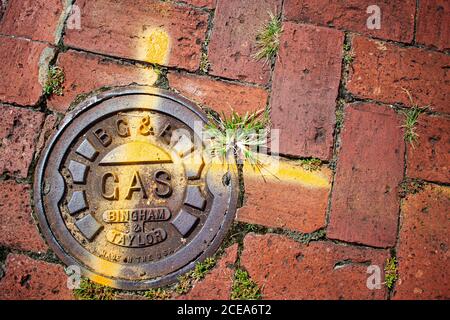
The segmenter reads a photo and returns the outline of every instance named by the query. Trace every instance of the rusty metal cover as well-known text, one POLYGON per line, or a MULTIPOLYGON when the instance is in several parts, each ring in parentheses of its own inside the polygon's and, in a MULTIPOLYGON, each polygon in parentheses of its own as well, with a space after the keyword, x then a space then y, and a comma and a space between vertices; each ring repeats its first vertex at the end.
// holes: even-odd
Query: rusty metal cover
POLYGON ((205 144, 201 139, 201 130, 206 121, 205 114, 191 102, 173 93, 162 90, 133 86, 104 92, 83 102, 67 115, 47 145, 38 163, 34 184, 34 199, 41 230, 51 247, 66 265, 79 265, 83 275, 94 281, 120 289, 142 289, 169 284, 217 250, 233 220, 236 208, 238 182, 235 166, 215 165, 203 150, 205 144))

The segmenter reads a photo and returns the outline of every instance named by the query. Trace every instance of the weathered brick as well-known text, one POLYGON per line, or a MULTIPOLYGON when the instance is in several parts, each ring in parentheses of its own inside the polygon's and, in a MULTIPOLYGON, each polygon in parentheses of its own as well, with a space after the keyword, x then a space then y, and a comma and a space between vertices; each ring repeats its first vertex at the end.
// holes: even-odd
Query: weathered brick
POLYGON ((71 102, 80 94, 87 93, 104 86, 120 86, 135 83, 146 85, 153 85, 157 79, 156 73, 150 68, 136 66, 129 64, 120 64, 110 59, 100 57, 96 55, 71 51, 59 55, 57 64, 64 70, 65 78, 63 96, 53 95, 48 101, 49 108, 61 112, 65 112, 69 107, 71 102))
POLYGON ((353 45, 354 58, 347 87, 350 92, 361 98, 368 98, 388 103, 402 102, 407 105, 412 105, 403 88, 407 89, 413 97, 414 102, 422 106, 430 105, 434 111, 450 112, 450 92, 448 88, 450 84, 450 74, 447 69, 450 64, 450 56, 417 48, 403 48, 395 45, 372 40, 357 35, 352 41, 353 45))
POLYGON ((320 170, 311 172, 304 169, 300 164, 290 161, 279 159, 278 165, 275 158, 265 158, 261 157, 260 161, 265 165, 261 172, 254 171, 248 164, 244 165, 245 198, 243 207, 238 209, 237 220, 244 222, 260 224, 266 226, 284 228, 309 233, 325 226, 325 218, 331 184, 331 171, 323 166, 320 170))
POLYGON ((40 252, 46 251, 47 247, 40 235, 32 217, 30 193, 30 185, 18 184, 13 181, 0 182, 0 192, 1 196, 0 207, 1 216, 0 221, 0 244, 6 246, 17 249, 40 252))
POLYGON ((280 50, 274 73, 271 101, 271 115, 274 128, 280 129, 280 153, 284 154, 325 159, 329 159, 331 153, 335 120, 335 101, 337 96, 340 79, 342 56, 343 33, 336 30, 286 22, 284 26, 284 31, 280 41, 280 50))
POLYGON ((209 9, 213 9, 214 8, 216 4, 216 0, 180 0, 180 2, 185 3, 198 7, 204 7, 209 9))
POLYGON ((34 260, 24 255, 16 254, 9 254, 6 263, 6 276, 0 280, 0 299, 7 300, 66 300, 73 299, 72 291, 67 288, 67 277, 62 266, 41 261, 34 260))
POLYGON ((178 299, 189 300, 226 300, 230 298, 231 290, 233 282, 234 268, 234 263, 236 262, 238 249, 238 245, 235 244, 225 250, 224 256, 220 259, 216 267, 211 272, 206 275, 205 279, 195 285, 187 295, 181 296, 178 299))
POLYGON ((56 43, 59 38, 59 33, 61 33, 61 28, 59 27, 63 22, 61 18, 64 8, 64 1, 56 0, 23 0, 15 1, 8 1, 5 14, 2 20, 0 20, 0 33, 5 34, 24 37, 35 40, 46 41, 52 43, 56 43))
POLYGON ((357 104, 347 106, 345 112, 344 128, 341 135, 342 141, 332 195, 331 215, 327 233, 329 238, 381 247, 387 247, 395 245, 396 239, 399 207, 398 186, 403 179, 404 157, 404 143, 402 134, 400 117, 390 108, 371 104, 357 104))
POLYGON ((36 145, 36 149, 34 157, 36 159, 38 159, 41 151, 43 150, 48 139, 54 131, 58 122, 58 117, 52 114, 46 117, 36 145))
POLYGON ((408 152, 407 161, 407 176, 414 178, 418 178, 430 181, 434 181, 446 183, 450 183, 450 120, 445 118, 427 116, 423 115, 419 117, 416 127, 416 131, 419 136, 417 143, 414 143, 414 146, 408 145, 407 152, 408 152))
POLYGON ((215 14, 214 24, 210 43, 208 48, 209 52, 208 57, 211 64, 210 73, 214 75, 256 83, 267 84, 270 74, 270 66, 262 61, 257 61, 253 56, 258 50, 256 43, 257 34, 269 19, 268 12, 280 12, 281 0, 249 0, 244 2, 239 0, 217 0, 217 6, 215 14))
POLYGON ((334 244, 330 242, 313 242, 308 245, 302 244, 287 238, 274 234, 260 235, 249 234, 244 240, 244 249, 241 255, 241 263, 249 273, 252 279, 257 282, 262 291, 263 298, 284 300, 293 299, 384 299, 387 291, 383 285, 380 289, 369 290, 367 286, 367 265, 377 265, 383 270, 384 263, 388 255, 388 251, 348 246, 334 244))
POLYGON ((0 102, 14 103, 22 105, 33 105, 37 103, 42 94, 42 84, 45 79, 46 72, 48 69, 47 59, 50 49, 44 44, 25 40, 6 37, 0 35, 0 61, 2 61, 0 68, 1 75, 0 80, 0 102))
POLYGON ((450 299, 450 279, 448 275, 450 238, 450 217, 449 213, 450 203, 450 188, 429 185, 420 193, 407 196, 402 206, 402 223, 400 231, 399 246, 397 252, 399 271, 399 279, 396 285, 394 299, 450 299))
POLYGON ((399 1, 385 0, 378 1, 364 0, 337 1, 321 0, 309 1, 307 0, 285 0, 284 5, 284 15, 287 20, 291 20, 336 27, 342 29, 353 31, 380 38, 411 43, 413 38, 416 1, 412 0, 399 1), (376 5, 380 8, 381 18, 381 28, 370 30, 367 26, 367 22, 374 12, 367 13, 368 7, 372 5, 376 5))
POLYGON ((416 41, 421 44, 426 44, 424 45, 435 47, 442 50, 450 50, 450 2, 447 0, 428 0, 426 1, 419 1, 419 5, 417 22, 416 41))
POLYGON ((201 46, 205 38, 208 21, 208 13, 201 10, 194 9, 184 6, 152 0, 135 0, 131 1, 117 0, 103 0, 93 1, 81 0, 76 2, 81 10, 82 29, 66 29, 65 44, 70 46, 110 55, 183 68, 191 70, 195 70, 199 67, 201 46))
POLYGON ((35 144, 44 118, 44 113, 36 112, 30 110, 0 105, 1 114, 0 121, 0 174, 6 173, 23 178, 27 177, 30 164, 33 158, 35 144))
POLYGON ((168 78, 171 88, 178 90, 181 94, 198 103, 209 107, 222 114, 222 112, 228 115, 233 111, 243 114, 265 108, 267 102, 268 96, 267 92, 263 89, 244 85, 235 84, 227 82, 215 80, 205 77, 175 73, 169 73, 168 78))

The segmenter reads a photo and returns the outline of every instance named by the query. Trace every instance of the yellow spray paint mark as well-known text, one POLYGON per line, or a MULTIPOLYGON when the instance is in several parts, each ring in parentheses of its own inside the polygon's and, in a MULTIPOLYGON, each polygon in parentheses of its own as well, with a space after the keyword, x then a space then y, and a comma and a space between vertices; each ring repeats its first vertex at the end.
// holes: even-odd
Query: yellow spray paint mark
MULTIPOLYGON (((121 269, 119 265, 115 265, 109 262, 104 261, 106 262, 101 262, 97 263, 94 270, 96 270, 108 275, 112 277, 116 277, 120 275, 120 269, 121 269)), ((105 286, 112 287, 116 287, 115 285, 115 281, 112 279, 110 279, 94 274, 89 279, 96 283, 105 286)), ((102 260, 97 260, 100 261, 102 260)))
POLYGON ((244 178, 256 179, 260 179, 262 183, 264 183, 261 174, 267 181, 274 182, 298 184, 311 188, 330 188, 330 179, 331 173, 329 169, 325 168, 315 171, 311 171, 305 170, 302 166, 291 161, 287 161, 261 154, 259 156, 263 166, 260 171, 256 169, 252 168, 251 164, 247 163, 244 164, 244 178))
MULTIPOLYGON (((122 113, 119 117, 128 119, 128 126, 130 134, 129 138, 130 142, 123 144, 110 152, 100 161, 103 162, 101 175, 107 172, 112 172, 120 179, 116 182, 109 180, 107 194, 114 196, 115 188, 119 190, 118 199, 114 201, 103 200, 99 205, 98 210, 101 213, 113 209, 138 208, 142 194, 134 193, 130 199, 125 198, 132 182, 131 179, 136 172, 141 172, 142 176, 146 174, 145 170, 143 171, 144 166, 137 164, 133 164, 133 162, 149 161, 149 162, 162 160, 153 158, 156 156, 164 156, 159 154, 147 153, 144 160, 142 150, 143 146, 149 147, 148 136, 141 134, 151 127, 151 122, 142 122, 147 113, 138 113, 122 113), (121 163, 129 163, 131 164, 124 166, 120 166, 121 163)), ((113 263, 104 259, 94 258, 89 265, 92 269, 98 271, 107 277, 93 274, 90 279, 99 284, 106 286, 115 287, 115 282, 112 278, 122 278, 125 266, 118 263, 113 263)), ((123 257, 132 256, 132 249, 125 247, 118 247, 109 253, 123 257)), ((142 99, 143 104, 148 105, 159 103, 159 98, 148 96, 142 99)), ((127 228, 127 224, 118 224, 109 229, 116 229, 127 228)), ((150 202, 153 201, 153 194, 146 190, 150 202)), ((99 251, 107 249, 98 246, 97 249, 99 251)), ((153 150, 162 151, 152 146, 153 150)))
POLYGON ((164 29, 160 28, 153 28, 144 32, 141 36, 141 40, 138 49, 138 56, 140 60, 161 65, 167 64, 169 56, 170 48, 170 38, 168 34, 164 29))

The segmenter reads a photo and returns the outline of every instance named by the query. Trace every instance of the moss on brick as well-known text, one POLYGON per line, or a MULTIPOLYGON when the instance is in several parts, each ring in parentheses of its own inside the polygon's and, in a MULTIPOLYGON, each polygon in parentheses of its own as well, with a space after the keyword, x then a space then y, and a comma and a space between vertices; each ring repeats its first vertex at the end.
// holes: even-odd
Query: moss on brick
POLYGON ((247 271, 240 268, 238 268, 235 273, 234 280, 232 288, 231 296, 231 300, 259 300, 262 298, 261 291, 257 284, 250 277, 247 271))
POLYGON ((117 290, 112 288, 97 284, 89 280, 90 279, 83 278, 80 283, 79 289, 73 289, 73 293, 76 298, 80 300, 113 300, 115 296, 117 290))

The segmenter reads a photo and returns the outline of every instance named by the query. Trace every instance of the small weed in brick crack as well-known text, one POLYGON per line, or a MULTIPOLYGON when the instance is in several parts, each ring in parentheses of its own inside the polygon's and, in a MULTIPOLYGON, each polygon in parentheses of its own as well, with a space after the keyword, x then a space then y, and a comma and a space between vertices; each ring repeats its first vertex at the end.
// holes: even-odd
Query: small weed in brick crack
POLYGON ((386 260, 385 271, 385 284, 388 289, 392 289, 398 277, 397 266, 397 261, 395 257, 391 257, 393 258, 389 258, 386 260))
POLYGON ((279 41, 282 31, 282 22, 281 15, 276 15, 269 11, 269 20, 259 32, 256 39, 256 42, 258 50, 254 55, 254 58, 258 60, 264 60, 264 63, 272 63, 277 54, 279 49, 279 41))
POLYGON ((65 76, 63 71, 60 67, 56 66, 50 66, 48 71, 47 76, 46 82, 44 86, 44 93, 47 95, 51 95, 53 94, 61 96, 63 95, 63 84, 65 80, 65 76))
POLYGON ((167 76, 167 72, 168 72, 167 68, 162 67, 157 65, 153 65, 153 70, 157 76, 157 79, 154 85, 156 87, 158 87, 164 89, 169 89, 169 85, 167 76))
POLYGON ((112 288, 97 284, 89 280, 90 279, 83 278, 80 283, 80 287, 77 289, 73 289, 73 293, 76 298, 80 300, 113 300, 115 296, 116 290, 112 288))
POLYGON ((209 63, 207 54, 204 52, 202 52, 201 57, 201 59, 199 69, 202 74, 207 74, 209 70, 210 66, 210 63, 209 63))
POLYGON ((345 42, 343 46, 343 61, 345 65, 348 65, 352 63, 354 58, 354 56, 352 52, 351 51, 351 47, 350 43, 345 42))
POLYGON ((257 284, 251 279, 247 271, 240 268, 238 268, 235 272, 233 286, 232 284, 231 300, 259 300, 262 298, 261 291, 257 284))
POLYGON ((404 128, 404 140, 408 143, 414 148, 414 144, 417 140, 419 136, 416 132, 416 124, 417 126, 419 116, 430 109, 428 106, 423 107, 419 107, 416 103, 414 103, 413 99, 409 91, 405 89, 403 89, 408 96, 411 103, 412 107, 406 110, 401 111, 405 118, 402 128, 404 128))
POLYGON ((320 159, 314 158, 309 158, 307 159, 303 159, 299 160, 299 162, 303 168, 304 169, 311 172, 314 171, 316 171, 320 169, 322 163, 320 159))

